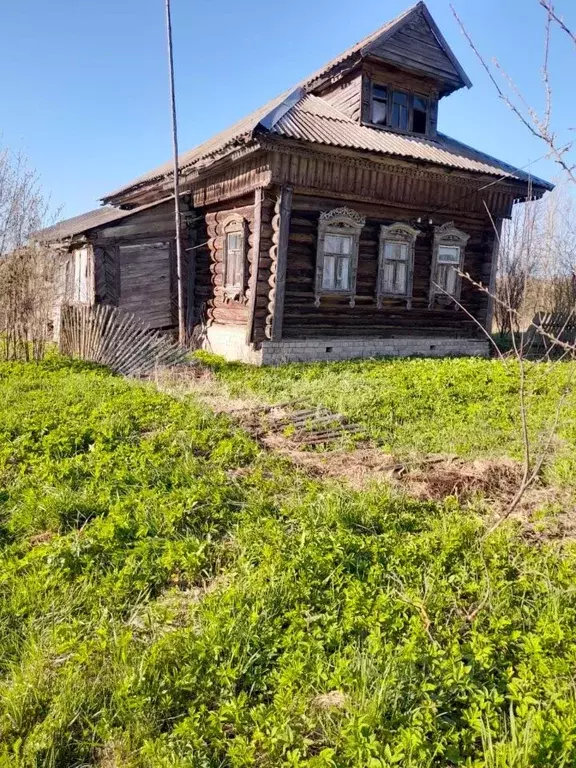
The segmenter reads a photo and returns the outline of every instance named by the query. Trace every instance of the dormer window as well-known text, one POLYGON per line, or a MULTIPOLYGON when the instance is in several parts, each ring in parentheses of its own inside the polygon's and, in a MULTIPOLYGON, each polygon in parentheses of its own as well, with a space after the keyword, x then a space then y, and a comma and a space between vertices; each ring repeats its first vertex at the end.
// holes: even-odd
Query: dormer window
POLYGON ((390 125, 394 128, 407 131, 409 130, 409 94, 402 91, 392 91, 392 111, 390 125))
POLYGON ((415 93, 413 97, 412 124, 412 132, 419 134, 425 134, 429 131, 427 125, 428 121, 429 101, 427 97, 416 94, 415 93))
POLYGON ((374 85, 372 93, 372 122, 377 125, 385 126, 387 123, 388 90, 385 86, 374 85))
POLYGON ((393 89, 383 85, 372 84, 371 110, 370 121, 373 125, 424 135, 429 134, 429 127, 430 99, 424 95, 393 89))

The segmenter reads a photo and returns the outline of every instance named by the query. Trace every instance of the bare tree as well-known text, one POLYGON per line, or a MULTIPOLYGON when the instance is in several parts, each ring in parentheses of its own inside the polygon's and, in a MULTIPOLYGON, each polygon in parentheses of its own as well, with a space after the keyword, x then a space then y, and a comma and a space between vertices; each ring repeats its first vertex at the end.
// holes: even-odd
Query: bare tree
MULTIPOLYGON (((546 146, 548 156, 558 165, 562 172, 571 183, 576 185, 576 150, 575 141, 572 135, 575 125, 555 126, 554 99, 550 61, 550 54, 554 33, 559 32, 563 38, 571 41, 576 47, 576 34, 569 27, 562 13, 557 12, 553 0, 532 0, 544 10, 543 37, 543 56, 541 72, 541 85, 543 93, 544 110, 540 111, 530 104, 514 80, 503 68, 495 56, 489 63, 480 52, 452 4, 449 6, 469 44, 492 83, 499 97, 507 106, 529 132, 546 146)), ((572 5, 564 0, 566 9, 572 5)), ((570 71, 570 62, 566 67, 570 71)))
POLYGON ((46 342, 50 336, 56 278, 57 257, 51 250, 34 241, 33 234, 48 223, 50 204, 41 187, 39 175, 22 153, 0 146, 0 353, 9 359, 40 359, 44 353, 46 342))
MULTIPOLYGON (((544 201, 524 203, 521 214, 517 210, 500 239, 500 286, 493 297, 500 328, 520 331, 511 333, 512 355, 516 362, 519 378, 519 428, 523 449, 523 476, 518 488, 506 509, 488 529, 486 535, 491 535, 519 506, 527 490, 537 479, 545 463, 549 460, 559 421, 569 393, 574 389, 576 366, 572 366, 563 390, 559 396, 553 416, 536 437, 530 434, 529 415, 532 398, 538 397, 544 378, 553 381, 558 361, 567 357, 576 358, 576 344, 563 333, 575 317, 574 295, 575 266, 574 262, 575 230, 572 203, 560 203, 548 194, 544 201), (536 302, 549 301, 553 308, 564 307, 568 310, 562 327, 551 330, 536 316, 525 332, 522 314, 530 293, 535 294, 536 302), (558 356, 552 361, 548 353, 536 363, 529 363, 525 357, 529 341, 545 340, 558 356), (536 285, 547 288, 544 293, 532 290, 536 285)), ((529 132, 543 143, 547 156, 557 163, 567 186, 576 187, 575 143, 570 133, 575 128, 570 125, 555 126, 555 119, 550 52, 555 33, 576 45, 576 37, 561 12, 556 11, 553 0, 531 0, 543 9, 543 60, 540 74, 544 107, 540 112, 530 105, 514 81, 494 57, 489 64, 481 53, 452 5, 451 9, 463 33, 501 99, 529 132)), ((473 281, 468 274, 461 274, 480 290, 489 293, 486 287, 473 281)))

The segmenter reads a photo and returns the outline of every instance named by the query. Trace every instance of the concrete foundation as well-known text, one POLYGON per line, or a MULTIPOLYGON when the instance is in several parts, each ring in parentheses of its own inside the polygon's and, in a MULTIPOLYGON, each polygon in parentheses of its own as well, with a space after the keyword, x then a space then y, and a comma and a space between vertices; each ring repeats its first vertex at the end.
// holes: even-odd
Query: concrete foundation
POLYGON ((487 357, 489 353, 489 342, 485 340, 443 337, 355 338, 330 338, 274 341, 264 341, 258 350, 245 343, 245 327, 218 325, 214 324, 208 328, 205 348, 230 360, 236 360, 257 365, 276 365, 289 362, 333 361, 363 358, 394 357, 427 357, 466 356, 487 357))

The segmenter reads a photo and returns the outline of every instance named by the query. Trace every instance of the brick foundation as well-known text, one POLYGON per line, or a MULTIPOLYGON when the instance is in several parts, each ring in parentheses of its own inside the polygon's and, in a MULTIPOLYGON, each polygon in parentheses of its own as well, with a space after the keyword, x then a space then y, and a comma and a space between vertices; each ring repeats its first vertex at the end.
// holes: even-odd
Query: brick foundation
POLYGON ((241 326, 214 325, 208 328, 205 348, 230 360, 236 360, 257 365, 276 365, 289 362, 304 362, 386 357, 412 357, 474 356, 486 357, 489 353, 489 344, 487 340, 460 338, 431 337, 371 338, 332 338, 273 341, 264 341, 259 349, 254 349, 245 343, 245 328, 241 326))

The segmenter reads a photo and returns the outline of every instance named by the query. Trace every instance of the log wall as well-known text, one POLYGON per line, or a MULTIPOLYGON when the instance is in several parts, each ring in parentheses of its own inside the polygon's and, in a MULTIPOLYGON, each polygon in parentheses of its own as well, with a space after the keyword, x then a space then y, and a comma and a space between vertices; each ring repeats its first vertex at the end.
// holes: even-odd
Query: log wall
POLYGON ((212 206, 206 209, 197 225, 196 239, 201 246, 196 250, 195 293, 195 321, 211 322, 226 325, 241 326, 248 325, 250 307, 254 265, 258 262, 258 276, 256 282, 256 300, 254 310, 258 321, 254 327, 255 338, 261 339, 262 335, 260 328, 264 323, 270 261, 269 253, 270 243, 270 201, 264 198, 261 209, 261 230, 258 238, 255 229, 255 196, 251 195, 219 206, 212 206), (224 252, 225 240, 223 228, 226 221, 233 214, 241 216, 246 220, 248 240, 246 253, 247 267, 245 278, 245 295, 240 299, 230 299, 225 296, 223 283, 224 271, 224 252), (259 242, 259 258, 255 260, 255 246, 259 242))
MULTIPOLYGON (((360 240, 355 306, 350 308, 348 298, 322 296, 319 307, 314 307, 314 286, 319 212, 342 206, 342 200, 294 194, 290 227, 283 324, 283 338, 304 338, 322 336, 391 336, 404 334, 467 337, 476 337, 480 332, 475 323, 460 310, 446 308, 430 310, 428 306, 432 255, 433 225, 421 225, 422 234, 416 240, 412 309, 407 309, 403 300, 385 299, 381 310, 376 307, 376 285, 378 266, 379 225, 403 221, 415 224, 410 212, 401 213, 396 208, 352 202, 348 205, 367 218, 360 240)), ((489 283, 494 236, 490 221, 481 217, 461 215, 453 220, 456 226, 471 236, 466 247, 464 269, 476 280, 489 283)), ((486 296, 463 279, 461 303, 480 323, 485 321, 487 306, 486 296)), ((433 220, 436 227, 449 219, 445 217, 433 220)))

